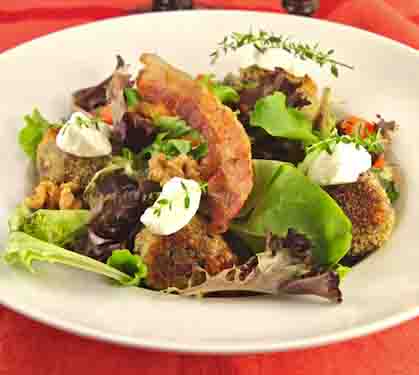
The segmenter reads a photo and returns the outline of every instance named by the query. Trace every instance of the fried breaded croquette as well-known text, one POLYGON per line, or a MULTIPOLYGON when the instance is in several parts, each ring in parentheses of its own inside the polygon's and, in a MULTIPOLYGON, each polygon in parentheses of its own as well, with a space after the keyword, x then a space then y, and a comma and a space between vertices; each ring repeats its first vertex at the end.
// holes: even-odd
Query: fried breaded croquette
POLYGON ((354 256, 364 255, 381 247, 389 238, 392 232, 395 221, 395 213, 390 201, 384 189, 377 178, 371 171, 360 176, 357 182, 353 183, 333 186, 329 186, 325 189, 337 202, 351 221, 352 223, 352 246, 349 255, 354 256))
POLYGON ((59 149, 56 143, 56 131, 52 131, 46 133, 42 141, 39 145, 37 151, 37 169, 42 180, 48 180, 56 184, 73 182, 83 188, 87 185, 96 172, 104 167, 108 161, 108 157, 82 158, 66 153, 59 149))
POLYGON ((181 289, 188 287, 189 280, 196 285, 202 283, 205 279, 205 273, 202 268, 210 275, 214 275, 225 269, 230 268, 236 263, 237 258, 228 245, 220 235, 208 235, 208 223, 203 219, 195 216, 190 223, 179 231, 169 236, 157 236, 147 229, 140 231, 136 237, 135 244, 135 251, 141 255, 148 268, 147 285, 151 288, 161 290, 172 286, 181 289))

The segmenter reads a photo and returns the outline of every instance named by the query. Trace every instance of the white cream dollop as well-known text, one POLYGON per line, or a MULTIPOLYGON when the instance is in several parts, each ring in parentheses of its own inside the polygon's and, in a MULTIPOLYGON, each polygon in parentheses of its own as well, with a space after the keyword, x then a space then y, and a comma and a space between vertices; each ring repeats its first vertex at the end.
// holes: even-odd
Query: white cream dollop
POLYGON ((318 72, 318 68, 312 60, 302 60, 294 56, 290 53, 281 49, 271 49, 263 53, 260 52, 251 45, 242 47, 238 50, 240 61, 240 66, 244 68, 253 65, 257 65, 262 68, 272 70, 274 70, 277 66, 296 76, 301 77, 307 74, 310 76, 314 75, 318 72))
POLYGON ((365 148, 352 143, 346 143, 340 142, 335 147, 331 154, 324 150, 320 152, 317 156, 308 162, 307 169, 307 175, 312 181, 322 185, 329 185, 351 183, 356 182, 360 174, 364 173, 371 168, 372 162, 371 156, 365 148))
POLYGON ((94 121, 84 113, 80 112, 75 112, 59 131, 56 141, 58 148, 67 153, 80 157, 98 157, 111 154, 112 148, 109 138, 111 132, 108 124, 98 121, 94 121))
POLYGON ((201 189, 200 184, 193 180, 174 177, 165 184, 159 197, 153 205, 146 210, 139 220, 153 233, 159 235, 169 235, 178 231, 188 224, 197 212, 199 207, 201 196, 201 189))

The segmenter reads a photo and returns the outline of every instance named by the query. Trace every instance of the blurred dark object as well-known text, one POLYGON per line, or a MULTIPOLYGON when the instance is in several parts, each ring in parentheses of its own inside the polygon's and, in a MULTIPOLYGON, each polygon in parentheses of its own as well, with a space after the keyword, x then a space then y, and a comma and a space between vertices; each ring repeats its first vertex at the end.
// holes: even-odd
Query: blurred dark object
POLYGON ((154 11, 166 11, 179 10, 192 9, 193 7, 193 0, 153 0, 153 4, 152 9, 154 11))
POLYGON ((320 0, 282 0, 282 4, 283 8, 289 12, 291 14, 306 16, 312 16, 318 9, 320 0))

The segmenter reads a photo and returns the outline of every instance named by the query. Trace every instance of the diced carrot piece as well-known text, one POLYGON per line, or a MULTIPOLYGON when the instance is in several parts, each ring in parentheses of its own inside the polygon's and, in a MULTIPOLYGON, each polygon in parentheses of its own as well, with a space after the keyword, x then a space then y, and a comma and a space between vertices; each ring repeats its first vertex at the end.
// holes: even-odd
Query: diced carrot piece
POLYGON ((110 105, 106 105, 100 109, 99 114, 100 119, 108 124, 112 125, 113 121, 112 116, 112 110, 110 105))
POLYGON ((361 136, 363 138, 365 138, 372 134, 376 132, 376 126, 373 124, 369 122, 364 122, 362 127, 361 136))
POLYGON ((353 116, 351 116, 346 119, 340 124, 340 128, 341 128, 344 134, 348 135, 352 135, 355 127, 356 125, 361 119, 358 119, 360 118, 353 116))
POLYGON ((373 165, 374 168, 380 169, 384 168, 385 164, 385 159, 384 154, 380 154, 376 160, 373 165))
POLYGON ((354 135, 358 134, 362 139, 374 133, 376 129, 375 125, 361 118, 354 116, 350 116, 341 123, 340 127, 344 134, 349 135, 354 135))

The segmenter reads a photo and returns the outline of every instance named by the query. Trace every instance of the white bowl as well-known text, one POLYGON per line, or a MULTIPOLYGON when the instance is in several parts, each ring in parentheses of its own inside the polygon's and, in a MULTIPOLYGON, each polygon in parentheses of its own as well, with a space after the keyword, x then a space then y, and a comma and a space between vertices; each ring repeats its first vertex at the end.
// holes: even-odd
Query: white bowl
MULTIPOLYGON (((349 27, 311 19, 252 12, 194 11, 189 12, 152 14, 119 18, 70 29, 41 38, 0 55, 0 119, 2 126, 0 169, 0 216, 1 226, 0 241, 3 246, 7 233, 6 219, 9 213, 22 198, 27 188, 27 161, 17 145, 17 130, 22 124, 22 116, 37 106, 50 120, 68 115, 71 91, 100 81, 113 69, 115 55, 119 53, 133 63, 143 51, 156 52, 172 63, 192 73, 206 72, 211 69, 209 54, 226 33, 260 28, 290 35, 301 41, 318 42, 326 49, 335 48, 338 59, 356 66, 354 71, 342 71, 339 79, 332 78, 326 69, 314 77, 320 84, 330 84, 343 102, 339 107, 343 111, 373 118, 377 112, 387 119, 395 119, 402 125, 393 148, 405 174, 405 185, 398 210, 398 224, 392 239, 385 247, 355 268, 343 283, 344 303, 336 305, 313 298, 289 298, 191 299, 165 295, 135 288, 122 288, 111 286, 103 279, 90 274, 52 265, 41 266, 39 274, 35 275, 0 264, 0 302, 37 320, 80 334, 128 345, 169 350, 197 352, 255 352, 285 350, 324 344, 366 334, 401 322, 417 315, 419 311, 419 199, 413 195, 419 191, 419 74, 419 52, 379 36, 349 27)), ((222 59, 215 69, 220 75, 237 69, 238 57, 222 59)))

